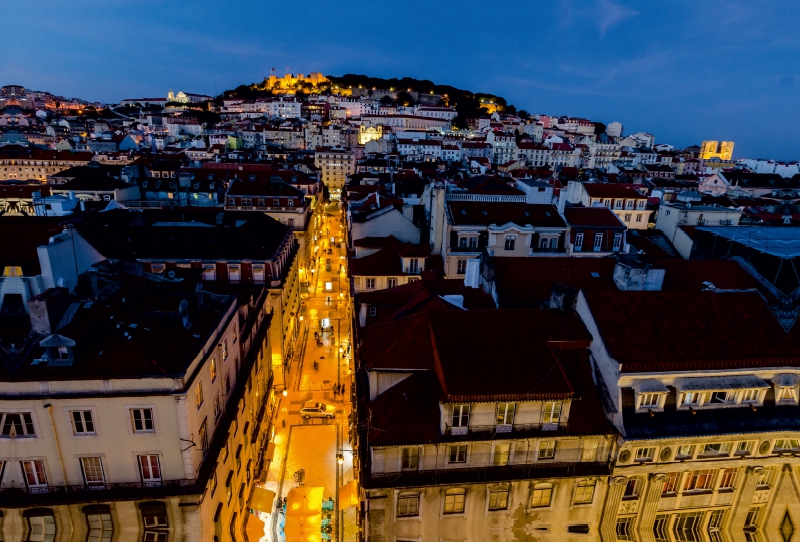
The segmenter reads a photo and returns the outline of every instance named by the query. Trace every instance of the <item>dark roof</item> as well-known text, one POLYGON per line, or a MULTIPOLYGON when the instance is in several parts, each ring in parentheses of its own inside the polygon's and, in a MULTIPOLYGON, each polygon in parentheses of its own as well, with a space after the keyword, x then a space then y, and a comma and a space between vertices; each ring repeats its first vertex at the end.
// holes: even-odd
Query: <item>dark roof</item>
POLYGON ((627 187, 613 184, 595 183, 583 183, 583 186, 589 196, 597 198, 633 198, 644 199, 645 197, 634 189, 627 187))
POLYGON ((706 370, 744 367, 777 366, 800 366, 800 358, 798 354, 800 327, 796 326, 787 334, 758 292, 685 291, 669 292, 616 291, 586 292, 588 304, 598 328, 598 332, 611 356, 621 363, 620 371, 628 373, 677 370, 706 370))
POLYGON ((383 248, 391 245, 401 243, 394 236, 390 235, 386 237, 366 237, 354 240, 353 245, 357 247, 372 248, 383 248))
POLYGON ((477 310, 467 311, 426 312, 365 329, 362 362, 368 370, 435 370, 442 390, 442 400, 447 402, 540 400, 573 397, 574 392, 557 360, 562 349, 587 348, 590 335, 575 314, 545 310, 477 310))
POLYGON ((455 225, 473 225, 477 224, 486 226, 494 224, 500 226, 511 223, 521 226, 529 225, 543 227, 555 227, 566 228, 566 224, 554 205, 542 204, 533 204, 509 202, 490 202, 452 201, 447 203, 452 220, 455 225))
POLYGON ((509 181, 513 181, 513 179, 496 176, 484 175, 479 175, 453 183, 459 188, 471 194, 490 194, 513 195, 524 195, 525 193, 511 185, 509 181))
POLYGON ((589 228, 618 229, 623 230, 628 229, 610 209, 603 207, 572 207, 564 209, 564 215, 568 224, 575 228, 589 228))
POLYGON ((289 228, 278 221, 262 213, 192 209, 131 211, 121 209, 88 215, 77 223, 78 232, 85 238, 104 256, 125 261, 147 259, 249 260, 260 261, 271 260, 290 234, 289 228), (222 224, 217 224, 218 216, 222 224))
POLYGON ((234 179, 229 186, 227 193, 228 196, 237 196, 235 195, 248 196, 286 197, 304 200, 305 196, 301 190, 293 186, 282 181, 278 182, 264 181, 245 181, 238 179, 234 179))
POLYGON ((416 245, 407 242, 393 244, 376 252, 360 258, 351 260, 350 267, 350 273, 354 276, 395 276, 404 274, 402 258, 424 258, 426 262, 425 270, 430 270, 436 259, 441 263, 441 256, 430 256, 430 247, 426 245, 416 245))
POLYGON ((134 186, 112 177, 97 175, 81 175, 62 184, 52 186, 53 193, 59 192, 78 191, 113 191, 119 189, 125 189, 134 186))
POLYGON ((0 220, 0 231, 3 237, 3 241, 0 245, 0 263, 1 267, 12 266, 22 266, 24 276, 34 276, 41 273, 37 251, 37 247, 48 243, 50 237, 60 234, 63 228, 59 225, 67 219, 63 217, 32 217, 2 216, 0 220))
POLYGON ((628 231, 627 236, 627 242, 637 250, 643 251, 648 257, 660 259, 669 258, 682 258, 664 232, 657 229, 653 229, 639 230, 633 229, 628 231))

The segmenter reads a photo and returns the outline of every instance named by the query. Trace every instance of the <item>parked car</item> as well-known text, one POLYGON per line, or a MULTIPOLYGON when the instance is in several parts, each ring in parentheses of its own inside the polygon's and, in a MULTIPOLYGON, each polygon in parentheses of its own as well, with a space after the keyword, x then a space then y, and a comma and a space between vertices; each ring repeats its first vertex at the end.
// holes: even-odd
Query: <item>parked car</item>
POLYGON ((306 403, 300 410, 301 417, 307 419, 315 417, 331 419, 334 417, 336 409, 334 405, 327 405, 323 403, 315 402, 311 401, 306 403))

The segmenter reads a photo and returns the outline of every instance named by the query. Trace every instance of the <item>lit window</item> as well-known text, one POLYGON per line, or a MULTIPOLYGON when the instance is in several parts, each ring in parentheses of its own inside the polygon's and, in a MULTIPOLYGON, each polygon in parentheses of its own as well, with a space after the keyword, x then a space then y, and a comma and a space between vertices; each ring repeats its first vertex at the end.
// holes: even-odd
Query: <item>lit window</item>
POLYGON ((676 458, 680 458, 684 459, 693 457, 694 453, 695 445, 680 445, 676 453, 676 458))
POLYGON ((490 489, 489 501, 489 505, 488 507, 490 511, 501 510, 507 509, 508 505, 509 488, 507 484, 500 485, 494 486, 490 489))
POLYGON ((678 472, 671 472, 667 474, 667 478, 664 482, 662 489, 662 495, 672 494, 676 493, 679 479, 680 476, 678 472))
POLYGON ((540 460, 544 460, 553 459, 555 454, 556 441, 539 441, 538 458, 540 460))
POLYGON ((710 490, 713 486, 715 470, 711 469, 703 469, 699 470, 691 471, 687 476, 685 480, 683 490, 686 491, 699 491, 710 490))
POLYGON ((555 401, 553 402, 545 402, 543 413, 543 430, 553 430, 557 429, 560 418, 562 403, 561 401, 555 401))
POLYGON ((195 389, 196 401, 196 406, 198 409, 202 406, 203 402, 203 396, 202 383, 203 382, 199 381, 198 382, 195 389))
POLYGON ((641 479, 638 477, 632 477, 627 480, 625 489, 623 495, 624 498, 633 499, 638 498, 641 485, 641 479))
POLYGON ((722 470, 720 477, 719 489, 723 490, 734 489, 734 484, 736 480, 737 468, 726 468, 722 470))
POLYGON ((596 480, 580 480, 577 485, 575 490, 574 503, 577 504, 588 504, 592 502, 596 485, 596 480))
POLYGON ((452 514, 463 513, 465 508, 465 490, 461 488, 447 489, 445 493, 443 512, 445 514, 452 514))
POLYGON ((722 455, 725 456, 730 455, 732 447, 732 443, 728 442, 726 443, 712 443, 703 445, 700 452, 700 455, 707 456, 709 455, 714 456, 722 455))
POLYGON ((516 403, 498 403, 496 409, 496 423, 499 425, 512 425, 514 422, 514 418, 516 407, 516 403))
POLYGON ((541 483, 534 486, 531 499, 531 508, 550 507, 553 489, 552 484, 548 483, 541 483))

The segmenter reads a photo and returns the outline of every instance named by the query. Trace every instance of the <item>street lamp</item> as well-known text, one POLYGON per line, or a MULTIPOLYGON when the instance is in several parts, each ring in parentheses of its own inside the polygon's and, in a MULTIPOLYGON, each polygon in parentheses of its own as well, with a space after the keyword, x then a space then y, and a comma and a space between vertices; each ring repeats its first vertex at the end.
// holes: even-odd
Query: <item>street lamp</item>
POLYGON ((337 454, 336 459, 337 457, 337 462, 339 465, 343 465, 344 463, 344 458, 343 454, 337 454))
POLYGON ((285 387, 282 392, 282 394, 284 397, 288 396, 288 388, 285 387))

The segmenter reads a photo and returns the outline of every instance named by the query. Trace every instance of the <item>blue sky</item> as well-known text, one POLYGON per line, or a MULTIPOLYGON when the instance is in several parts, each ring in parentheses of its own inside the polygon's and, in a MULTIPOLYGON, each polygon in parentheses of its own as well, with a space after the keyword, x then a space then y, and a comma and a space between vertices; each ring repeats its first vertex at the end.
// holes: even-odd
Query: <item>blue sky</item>
POLYGON ((469 2, 354 3, 323 0, 238 2, 56 1, 27 0, 4 3, 4 29, 0 37, 0 84, 15 84, 96 101, 116 101, 125 97, 163 96, 169 88, 209 94, 262 79, 274 66, 278 73, 321 71, 326 74, 363 73, 379 77, 410 76, 503 96, 520 108, 539 113, 584 116, 600 122, 622 121, 626 133, 645 130, 656 135, 656 141, 684 146, 711 139, 736 141, 735 156, 800 160, 800 34, 795 30, 800 17, 800 2, 661 0, 650 2, 623 0, 582 0, 469 2))

